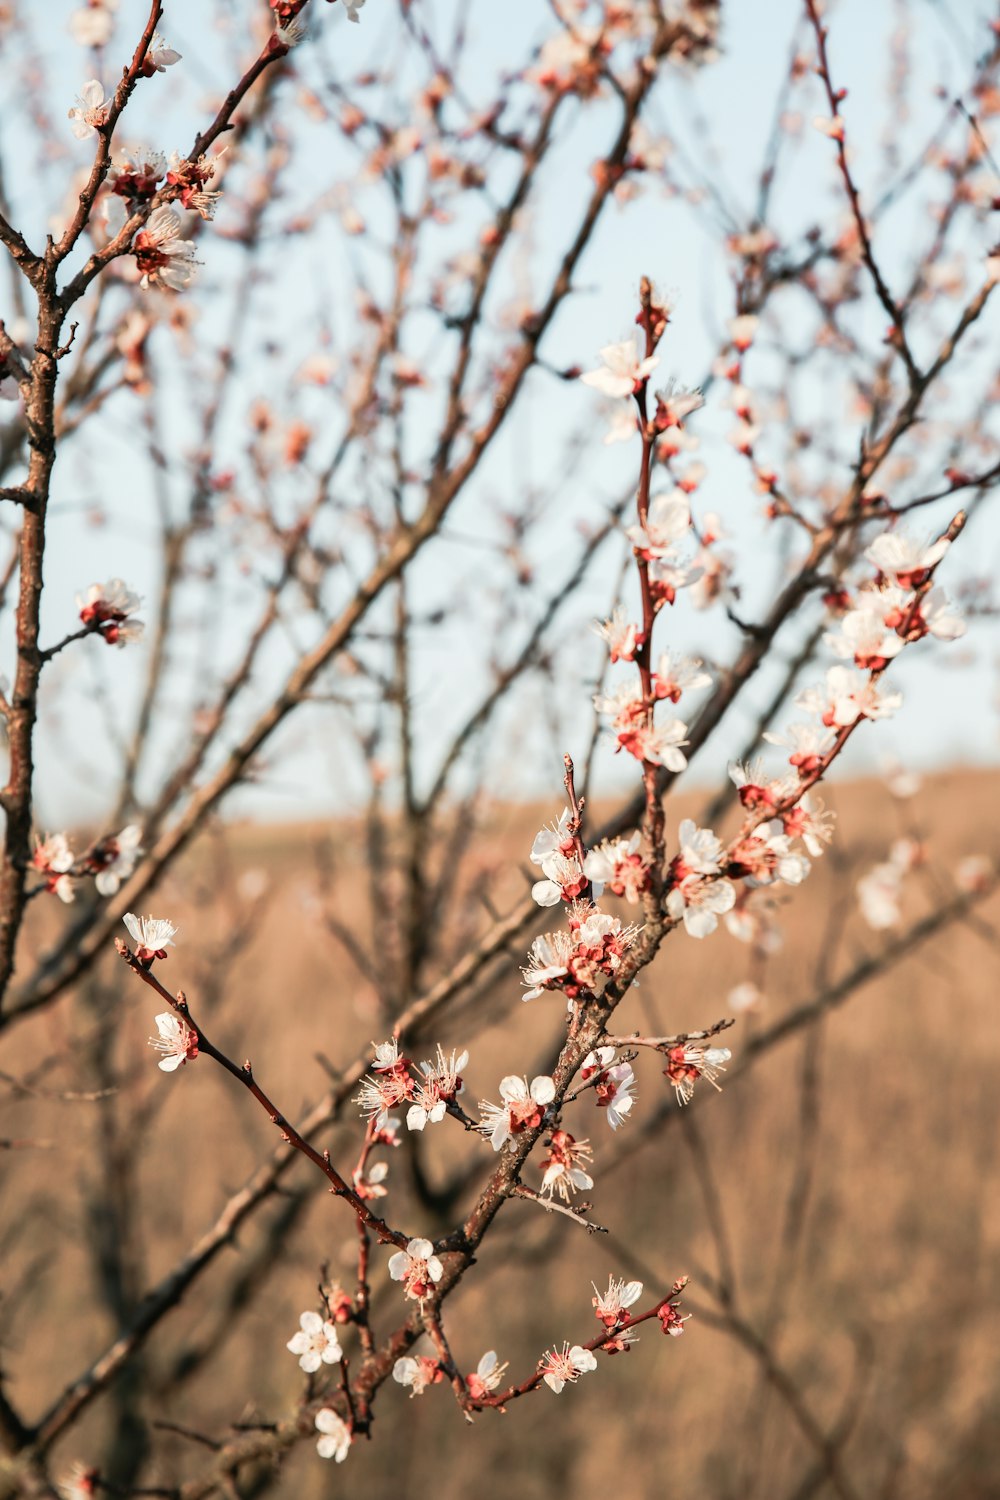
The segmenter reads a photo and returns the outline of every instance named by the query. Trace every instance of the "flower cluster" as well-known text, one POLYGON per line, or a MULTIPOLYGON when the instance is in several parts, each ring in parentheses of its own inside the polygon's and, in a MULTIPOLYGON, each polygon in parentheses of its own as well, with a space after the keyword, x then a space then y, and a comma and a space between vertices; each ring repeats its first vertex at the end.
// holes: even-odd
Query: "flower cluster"
POLYGON ((383 1130, 391 1123, 390 1110, 407 1104, 406 1125, 410 1131, 423 1131, 428 1123, 438 1123, 444 1118, 448 1108, 464 1091, 462 1072, 469 1060, 468 1051, 445 1053, 439 1043, 435 1061, 422 1061, 416 1069, 409 1058, 399 1053, 398 1040, 375 1044, 375 1060, 371 1074, 364 1079, 355 1101, 376 1130, 383 1130))
POLYGON ((103 584, 91 584, 85 594, 77 594, 76 602, 83 625, 101 636, 107 644, 123 647, 141 636, 145 626, 141 620, 130 618, 141 605, 141 597, 129 589, 120 578, 114 578, 103 584))
POLYGON ((533 941, 529 962, 522 970, 526 991, 522 998, 526 1001, 535 999, 546 990, 562 991, 569 1003, 583 996, 600 996, 617 973, 627 952, 634 945, 640 929, 634 924, 623 924, 620 919, 603 912, 590 902, 577 902, 569 907, 567 918, 568 929, 541 935, 533 941))

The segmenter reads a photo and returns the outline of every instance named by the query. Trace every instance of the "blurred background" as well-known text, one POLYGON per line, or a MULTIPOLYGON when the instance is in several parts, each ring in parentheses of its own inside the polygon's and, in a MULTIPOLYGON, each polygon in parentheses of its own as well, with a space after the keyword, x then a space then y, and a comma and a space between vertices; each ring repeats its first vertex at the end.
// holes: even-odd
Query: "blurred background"
MULTIPOLYGON (((573 1, 510 8, 475 0, 368 0, 353 26, 343 5, 310 3, 303 40, 253 86, 215 167, 216 217, 182 216, 202 267, 189 291, 141 291, 133 257, 115 259, 82 300, 60 387, 41 643, 58 646, 80 625, 77 592, 116 576, 143 595, 144 638, 120 652, 91 637, 60 648, 43 675, 34 804, 37 837, 65 828, 76 850, 130 825, 145 854, 118 892, 31 899, 0 1031, 0 1365, 3 1393, 46 1436, 42 1458, 0 1494, 47 1495, 82 1463, 109 1495, 418 1494, 665 1493, 716 1500, 928 1500, 999 1492, 998 1338, 997 857, 998 300, 982 295, 997 238, 1000 24, 994 4, 841 0, 824 8, 851 174, 924 383, 908 381, 844 191, 807 6, 573 1), (640 448, 619 409, 579 381, 606 345, 631 338, 643 274, 673 305, 655 383, 699 387, 706 402, 660 450, 653 488, 689 492, 700 580, 660 616, 658 643, 703 659, 715 686, 677 710, 690 726, 689 768, 668 786, 668 848, 685 816, 728 837, 742 816, 727 765, 762 752, 777 775, 787 753, 763 740, 795 720, 795 696, 830 667, 831 597, 872 577, 863 548, 890 527, 921 542, 970 515, 939 576, 968 623, 959 642, 920 641, 890 668, 903 709, 853 736, 823 792, 837 833, 803 887, 757 892, 750 921, 700 942, 676 931, 618 1012, 619 1032, 678 1033, 730 1019, 728 1071, 681 1110, 652 1053, 636 1059, 637 1106, 617 1134, 584 1099, 567 1125, 594 1147, 593 1233, 528 1201, 511 1201, 446 1311, 450 1343, 464 1372, 492 1348, 523 1381, 549 1346, 593 1338, 592 1283, 642 1279, 645 1306, 688 1274, 683 1338, 644 1323, 639 1342, 557 1397, 544 1388, 467 1424, 445 1383, 414 1399, 389 1380, 343 1470, 318 1460, 308 1412, 297 1441, 272 1441, 323 1389, 284 1348, 321 1283, 354 1286, 358 1237, 320 1175, 280 1150, 266 1116, 206 1057, 168 1077, 146 1044, 159 1006, 113 956, 125 911, 154 912, 180 927, 161 982, 184 989, 206 1029, 347 1172, 364 1134, 355 1094, 376 1043, 401 1022, 410 1057, 468 1047, 465 1108, 497 1098, 500 1077, 548 1072, 566 1032, 557 995, 522 1006, 520 969, 533 936, 558 924, 530 902, 532 837, 562 809, 563 754, 575 758, 589 837, 635 826, 636 768, 600 727, 591 700, 614 684, 594 623, 636 603, 630 544, 640 448), (835 515, 823 566, 771 632, 759 628, 835 515), (259 1438, 267 1454, 201 1489, 223 1443, 259 1438), (393 573, 385 561, 426 522, 427 539, 393 573), (760 319, 742 357, 730 329, 738 313, 760 319), (665 58, 649 62, 663 16, 679 29, 665 58)), ((149 13, 140 1, 0 3, 0 210, 35 246, 67 224, 94 155, 65 118, 88 78, 112 89, 149 13)), ((274 30, 266 0, 170 0, 159 25, 181 60, 137 88, 112 150, 185 152, 274 30)), ((387 1219, 434 1239, 461 1222, 495 1163, 488 1144, 445 1122, 388 1149, 387 1219)), ((19 522, 0 514, 0 666, 13 675, 19 522)), ((27 359, 34 341, 34 294, 5 262, 0 317, 27 359)), ((0 406, 0 483, 15 484, 28 452, 24 406, 0 406)), ((373 1248, 373 1327, 384 1339, 403 1317, 385 1246, 373 1248)), ((67 273, 107 242, 105 191, 67 273)))

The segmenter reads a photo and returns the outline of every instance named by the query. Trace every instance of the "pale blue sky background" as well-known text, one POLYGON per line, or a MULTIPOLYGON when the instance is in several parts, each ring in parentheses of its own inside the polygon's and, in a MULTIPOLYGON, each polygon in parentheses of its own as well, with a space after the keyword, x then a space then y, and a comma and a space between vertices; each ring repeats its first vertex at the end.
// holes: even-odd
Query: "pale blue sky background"
MULTIPOLYGON (((486 544, 498 536, 495 513, 557 474, 566 435, 605 422, 600 399, 582 387, 534 375, 524 405, 448 522, 455 546, 426 552, 413 574, 418 606, 460 596, 464 617, 431 637, 417 658, 417 721, 442 728, 461 719, 485 672, 477 613, 496 578, 486 544)), ((607 214, 576 279, 577 290, 542 345, 551 364, 593 366, 601 344, 628 336, 641 274, 677 291, 677 307, 659 370, 689 384, 703 380, 733 304, 725 264, 699 214, 650 190, 639 202, 607 214)), ((133 455, 138 404, 128 395, 116 399, 59 463, 47 575, 46 640, 73 628, 73 594, 94 579, 120 574, 152 600, 160 563, 149 472, 133 455), (107 507, 108 524, 96 530, 85 519, 95 500, 107 507)), ((722 187, 722 214, 746 222, 800 4, 795 0, 725 5, 722 59, 690 83, 672 83, 648 123, 674 139, 678 173, 694 183, 705 168, 722 187)), ((315 345, 316 306, 326 306, 335 352, 352 333, 341 272, 345 245, 321 227, 314 238, 286 242, 279 232, 296 201, 353 174, 339 139, 320 127, 304 127, 310 170, 275 210, 272 284, 260 287, 248 336, 247 393, 274 393, 315 345)), ((907 700, 897 720, 855 737, 843 770, 868 771, 887 753, 919 766, 997 760, 996 627, 987 619, 957 646, 915 650, 893 673, 907 700)), ((98 812, 114 754, 93 699, 99 685, 125 719, 135 708, 145 648, 118 654, 89 641, 50 668, 40 760, 40 822, 53 826, 98 812)), ((558 627, 565 692, 556 727, 533 689, 513 707, 518 755, 505 758, 494 785, 503 793, 558 792, 562 748, 581 754, 589 732, 588 684, 598 669, 599 648, 586 623, 610 604, 621 549, 611 548, 595 571, 593 586, 558 627)), ((231 798, 230 810, 279 818, 350 805, 363 786, 357 756, 328 710, 309 709, 276 741, 260 784, 231 798)), ((170 0, 162 30, 185 61, 142 93, 123 142, 144 139, 167 150, 187 142, 206 114, 207 96, 231 81, 227 39, 203 25, 204 7, 195 0, 170 0)), ((878 191, 893 4, 842 0, 829 8, 834 73, 850 90, 844 109, 866 202, 878 191)), ((75 141, 63 116, 91 67, 64 30, 71 4, 47 4, 41 45, 52 60, 51 112, 64 139, 65 155, 36 172, 22 127, 8 112, 0 123, 9 197, 36 240, 72 169, 88 160, 89 146, 75 141)), ((770 539, 746 467, 724 443, 732 417, 712 400, 695 425, 710 474, 698 503, 719 513, 730 532, 748 616, 764 608, 777 583, 770 539)), ((966 82, 976 22, 988 6, 912 4, 913 117, 903 127, 904 158, 926 140, 943 116, 939 90, 955 94, 966 82)), ((534 263, 509 268, 506 293, 526 274, 537 291, 585 185, 584 172, 608 138, 615 108, 609 103, 589 108, 566 143, 529 224, 534 263)), ((569 566, 566 529, 594 519, 632 480, 639 450, 636 444, 594 452, 531 543, 538 578, 549 586, 569 566)), ((317 33, 298 53, 307 78, 321 55, 346 74, 393 58, 400 46, 398 12, 387 0, 369 0, 360 26, 347 26, 339 7, 314 6, 317 33)), ((813 222, 830 223, 841 210, 832 146, 807 124, 822 105, 814 90, 794 166, 775 200, 775 228, 795 242, 813 222)), ((464 83, 472 94, 549 28, 542 0, 470 6, 473 43, 464 83)), ((242 646, 250 592, 238 577, 219 576, 220 614, 215 639, 181 629, 171 693, 177 693, 179 742, 191 689, 185 664, 224 665, 242 646)), ((725 619, 679 606, 670 616, 663 644, 726 660, 736 639, 725 619)), ((941 576, 953 586, 969 571, 997 574, 1000 563, 1000 506, 978 515, 941 576)), ((878 230, 878 253, 901 282, 911 248, 928 233, 924 205, 905 205, 878 230)), ((209 233, 201 242, 203 285, 214 293, 196 304, 207 333, 222 325, 233 249, 209 233)), ((763 677, 691 770, 698 780, 723 774, 768 686, 763 677)), ((995 370, 1000 322, 995 305, 981 327, 979 355, 949 390, 963 401, 995 370)), ((178 453, 194 428, 179 386, 165 392, 161 419, 178 453)), ((413 332, 413 357, 431 369, 440 355, 430 322, 413 332)), ((322 396, 299 389, 294 398, 314 425, 335 425, 322 396)), ((238 461, 245 428, 235 408, 222 422, 222 446, 238 461)), ((805 389, 798 418, 841 397, 816 380, 805 389)), ((597 784, 607 791, 629 783, 629 769, 607 755, 597 784)), ((118 26, 130 39, 145 14, 145 4, 122 0, 118 26)), ((963 242, 970 263, 980 261, 990 240, 986 229, 963 242)), ((857 418, 844 409, 844 455, 857 445, 857 418)), ((428 24, 440 26, 451 5, 425 2, 428 24)), ((462 245, 466 225, 440 230, 441 246, 462 245)), ((885 319, 877 307, 858 316, 877 335, 885 319)), ((913 527, 921 533, 948 519, 938 508, 913 527)), ((235 0, 227 7, 236 27, 254 7, 235 0)), ((181 471, 166 477, 179 504, 187 483, 181 471)), ((268 659, 276 681, 284 669, 284 643, 268 659)), ((358 197, 373 227, 379 228, 378 204, 358 197)), ((768 359, 766 326, 751 361, 768 359)), ((0 279, 0 314, 11 315, 6 283, 0 279)), ((430 735, 427 770, 439 747, 430 735)), ((758 453, 768 459, 767 428, 758 453)))

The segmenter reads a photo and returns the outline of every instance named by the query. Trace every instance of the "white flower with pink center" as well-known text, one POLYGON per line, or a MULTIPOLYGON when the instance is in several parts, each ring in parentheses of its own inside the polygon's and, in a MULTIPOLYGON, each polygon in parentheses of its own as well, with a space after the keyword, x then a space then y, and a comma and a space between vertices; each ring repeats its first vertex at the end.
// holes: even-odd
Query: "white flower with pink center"
POLYGON ((667 1066, 664 1070, 664 1075, 673 1086, 679 1105, 689 1104, 693 1096, 695 1082, 702 1077, 719 1091, 720 1087, 716 1080, 719 1072, 724 1070, 732 1055, 728 1048, 707 1048, 698 1044, 689 1043, 671 1048, 666 1054, 667 1066))
POLYGON ((637 650, 644 640, 640 626, 628 619, 627 611, 621 606, 617 606, 608 620, 595 625, 595 631, 608 645, 611 663, 633 661, 637 650))
POLYGON ((774 820, 760 826, 736 844, 731 853, 729 868, 733 876, 750 878, 762 884, 768 884, 776 880, 795 886, 805 879, 811 867, 807 858, 792 852, 790 838, 783 830, 783 823, 779 820, 774 820))
POLYGON ((621 1323, 627 1323, 629 1319, 628 1309, 642 1296, 643 1282, 633 1281, 627 1283, 623 1280, 610 1277, 606 1293, 600 1293, 596 1285, 592 1283, 595 1295, 592 1301, 598 1320, 610 1329, 621 1323))
POLYGON ((171 1072, 198 1056, 198 1038, 193 1028, 172 1012, 158 1014, 154 1019, 158 1032, 158 1037, 149 1038, 148 1044, 165 1055, 157 1063, 161 1070, 171 1072))
POLYGON ((436 1062, 427 1061, 419 1063, 421 1078, 417 1081, 413 1095, 413 1101, 407 1113, 406 1122, 408 1130, 422 1131, 428 1123, 439 1123, 447 1114, 447 1104, 456 1098, 465 1088, 461 1074, 470 1059, 467 1049, 459 1053, 453 1050, 447 1057, 439 1043, 436 1062))
POLYGON ((466 1383, 470 1396, 474 1399, 480 1399, 493 1392, 499 1387, 508 1368, 508 1362, 499 1362, 496 1351, 490 1350, 483 1355, 478 1364, 476 1372, 467 1376, 466 1383))
POLYGON ((95 134, 97 128, 106 124, 108 119, 110 102, 105 100, 103 88, 98 80, 92 79, 85 84, 75 106, 68 111, 68 118, 73 121, 72 130, 77 139, 84 139, 95 134))
POLYGON ((569 1202, 577 1191, 589 1191, 593 1186, 593 1180, 580 1163, 589 1165, 592 1157, 589 1140, 577 1141, 567 1130, 555 1129, 551 1136, 548 1153, 541 1163, 543 1174, 540 1192, 551 1199, 556 1192, 564 1202, 569 1202))
POLYGON ((100 48, 105 46, 111 38, 114 26, 113 12, 118 6, 118 0, 89 0, 80 10, 74 11, 69 20, 69 28, 75 42, 79 45, 90 48, 100 48))
POLYGON ((658 356, 640 357, 634 338, 615 344, 604 346, 600 351, 602 366, 581 376, 581 382, 612 398, 625 398, 635 394, 659 363, 658 356))
POLYGON ((429 1386, 442 1380, 443 1376, 439 1363, 436 1359, 425 1356, 406 1356, 396 1360, 393 1369, 393 1379, 401 1385, 409 1387, 411 1399, 422 1394, 429 1386))
POLYGON ((649 873, 640 852, 642 834, 637 830, 630 838, 605 840, 586 854, 583 867, 585 875, 593 882, 607 888, 612 894, 624 898, 632 904, 638 903, 649 884, 649 873))
POLYGON ((865 555, 881 575, 895 580, 902 588, 913 589, 926 581, 930 571, 943 559, 951 544, 947 538, 941 538, 929 543, 917 543, 898 532, 887 532, 874 540, 866 550, 865 555))
POLYGON ((824 803, 806 792, 797 805, 781 815, 782 826, 790 838, 798 837, 802 839, 809 854, 816 859, 825 852, 825 846, 832 840, 836 815, 833 811, 825 809, 824 803))
POLYGON ((683 819, 678 830, 678 852, 671 864, 671 872, 675 879, 682 880, 693 874, 702 875, 719 873, 723 852, 722 842, 711 829, 700 828, 690 819, 683 819))
POLYGON ((890 860, 877 865, 858 881, 856 891, 861 913, 868 925, 875 931, 887 930, 899 925, 902 919, 902 870, 890 860))
POLYGON ((346 1459, 352 1440, 351 1428, 332 1408, 322 1408, 315 1415, 315 1426, 321 1435, 317 1443, 317 1451, 320 1457, 327 1459, 332 1458, 339 1464, 346 1459))
POLYGON ((597 1362, 594 1353, 578 1345, 571 1346, 565 1341, 561 1351, 554 1348, 548 1351, 539 1362, 539 1370, 544 1381, 554 1393, 559 1394, 567 1383, 575 1383, 581 1374, 589 1372, 596 1368, 597 1362))
POLYGON ((691 516, 688 498, 681 489, 665 492, 652 497, 647 513, 645 525, 628 528, 627 533, 637 554, 646 561, 673 558, 678 543, 690 533, 691 516))
POLYGON ((146 54, 143 71, 150 77, 151 72, 165 73, 166 69, 181 60, 181 55, 166 44, 163 37, 155 31, 146 54))
POLYGON ((682 427, 687 417, 705 405, 701 390, 678 385, 672 377, 663 390, 657 392, 657 406, 654 420, 657 431, 661 432, 677 427, 682 427))
POLYGON ((788 726, 783 733, 765 731, 763 738, 770 743, 790 749, 789 763, 804 777, 812 774, 818 769, 835 744, 835 737, 831 729, 817 724, 796 722, 788 726))
POLYGON ((145 290, 154 287, 176 291, 184 290, 194 278, 198 264, 192 244, 181 236, 182 225, 180 218, 171 205, 163 205, 155 210, 133 240, 132 253, 141 272, 140 286, 145 290))
POLYGON ((772 809, 789 794, 797 783, 792 778, 769 778, 764 772, 762 761, 758 759, 750 762, 731 762, 728 768, 729 776, 738 790, 741 805, 751 810, 772 809))
POLYGON ((117 892, 122 882, 132 874, 138 858, 143 851, 141 847, 142 831, 138 825, 127 825, 119 834, 102 839, 89 850, 85 858, 85 864, 89 873, 94 873, 96 890, 103 896, 111 896, 117 892))
POLYGON ((442 1261, 433 1253, 433 1245, 428 1239, 414 1238, 409 1241, 406 1249, 395 1252, 390 1258, 388 1267, 391 1278, 404 1284, 406 1297, 422 1302, 432 1294, 434 1285, 441 1280, 443 1273, 442 1261))
POLYGON ((827 632, 823 640, 836 657, 853 660, 856 666, 865 670, 882 670, 903 648, 905 641, 892 629, 888 629, 884 623, 882 606, 876 595, 861 595, 859 601, 862 606, 842 616, 840 632, 827 632))
POLYGON ((141 918, 132 913, 128 913, 123 917, 124 924, 136 945, 136 958, 147 967, 156 959, 165 960, 168 956, 165 950, 173 944, 173 939, 178 930, 174 924, 166 919, 158 919, 151 916, 141 918))
POLYGON ((128 588, 120 578, 113 578, 102 584, 91 584, 85 594, 76 595, 76 604, 83 624, 101 634, 107 643, 124 647, 128 642, 139 638, 145 629, 142 621, 130 618, 141 605, 141 597, 128 588))
POLYGON ((299 1366, 305 1373, 314 1373, 324 1364, 334 1364, 342 1359, 343 1353, 334 1323, 323 1319, 316 1311, 305 1311, 300 1316, 300 1328, 286 1344, 288 1350, 299 1357, 299 1366))
POLYGON ((855 669, 836 666, 828 670, 824 687, 813 687, 802 692, 795 700, 797 706, 816 714, 826 727, 843 728, 851 726, 861 717, 876 720, 891 717, 902 704, 902 695, 897 692, 883 692, 880 683, 872 680, 855 669))
POLYGON ((666 899, 667 914, 675 921, 683 920, 687 935, 701 939, 716 931, 719 916, 731 911, 735 903, 736 893, 732 883, 727 879, 711 880, 696 876, 690 876, 671 889, 666 899))
POLYGON ((31 860, 31 865, 45 876, 45 890, 55 895, 67 905, 75 901, 75 890, 69 874, 76 859, 63 832, 49 836, 35 845, 31 860))
POLYGON ((581 1079, 586 1082, 593 1078, 593 1086, 598 1107, 605 1110, 610 1128, 615 1131, 625 1122, 633 1106, 636 1081, 631 1064, 627 1062, 614 1063, 615 1049, 610 1045, 593 1050, 585 1059, 581 1069, 581 1079))
POLYGON ((700 659, 666 653, 661 654, 652 682, 654 699, 667 699, 676 704, 684 692, 697 690, 711 685, 711 676, 702 669, 703 665, 700 659))
POLYGON ((515 1146, 515 1137, 527 1129, 537 1129, 543 1122, 547 1107, 555 1097, 555 1085, 552 1078, 544 1075, 535 1077, 529 1086, 526 1078, 510 1074, 500 1081, 501 1105, 480 1101, 481 1120, 478 1128, 490 1141, 495 1151, 500 1151, 508 1141, 512 1150, 515 1146))

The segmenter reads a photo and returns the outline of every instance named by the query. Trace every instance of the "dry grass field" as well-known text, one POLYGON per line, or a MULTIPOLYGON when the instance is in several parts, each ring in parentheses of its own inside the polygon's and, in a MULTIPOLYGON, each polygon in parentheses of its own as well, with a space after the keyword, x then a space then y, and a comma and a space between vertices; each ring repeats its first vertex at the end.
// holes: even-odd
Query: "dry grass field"
MULTIPOLYGON (((576 1117, 596 1146, 593 1216, 611 1232, 592 1235, 524 1200, 509 1204, 473 1275, 447 1305, 447 1328, 464 1369, 493 1347, 523 1379, 547 1345, 592 1337, 591 1281, 640 1277, 653 1295, 687 1272, 693 1316, 680 1340, 645 1325, 640 1343, 557 1397, 546 1389, 469 1427, 443 1385, 412 1401, 396 1385, 380 1393, 374 1443, 356 1446, 342 1469, 320 1462, 310 1441, 289 1457, 269 1493, 300 1500, 340 1494, 390 1500, 429 1495, 526 1500, 664 1494, 683 1500, 767 1500, 837 1493, 865 1500, 986 1500, 1000 1493, 1000 1196, 998 1181, 1000 1027, 996 1022, 1000 905, 995 899, 887 967, 817 1022, 754 1054, 754 1038, 896 936, 872 932, 857 920, 853 886, 916 815, 929 860, 909 877, 905 923, 954 895, 953 870, 963 852, 996 853, 997 774, 958 772, 929 779, 915 803, 895 803, 877 781, 834 787, 827 798, 840 816, 834 851, 783 904, 784 947, 767 962, 763 1008, 742 1015, 726 1038, 735 1058, 720 1095, 702 1085, 690 1110, 674 1108, 652 1054, 637 1061, 641 1093, 631 1122, 613 1138, 590 1107, 576 1117)), ((168 1077, 145 1046, 156 1004, 112 955, 86 989, 11 1037, 1 1064, 0 1137, 35 1143, 2 1152, 0 1341, 13 1396, 32 1417, 100 1351, 274 1146, 264 1115, 206 1058, 168 1077), (44 1094, 114 1089, 98 1100, 44 1098, 44 1094)), ((364 929, 359 829, 220 829, 158 892, 152 908, 181 922, 180 939, 161 976, 186 990, 207 1031, 235 1057, 251 1056, 258 1078, 294 1119, 329 1083, 318 1053, 339 1069, 385 1029, 370 986, 327 930, 312 893, 321 866, 340 920, 364 929)), ((303 1387, 285 1343, 314 1297, 321 1262, 349 1281, 355 1236, 347 1213, 298 1162, 260 1212, 242 1227, 61 1451, 113 1471, 140 1436, 139 1417, 194 1430, 287 1413, 303 1387)), ((502 1074, 543 1071, 560 1035, 558 998, 521 1005, 513 954, 510 976, 472 1012, 445 1017, 408 1051, 469 1045, 468 1098, 495 1098, 502 1074)), ((697 1028, 725 1015, 728 990, 748 976, 748 950, 724 932, 699 943, 675 933, 620 1014, 621 1030, 697 1028)), ((407 1183, 412 1141, 392 1156, 391 1216, 417 1233, 440 1233, 442 1196, 471 1162, 489 1170, 489 1147, 443 1125, 419 1142, 423 1203, 407 1183)), ((475 890, 500 912, 522 893, 538 809, 496 809, 484 825, 475 890)), ((195 1440, 161 1428, 143 1484, 171 1484, 208 1457, 195 1440)), ((320 1144, 347 1163, 361 1132, 352 1106, 320 1144)), ((376 1333, 401 1310, 376 1249, 376 1333)), ((62 914, 36 903, 36 942, 62 914)), ((704 804, 694 793, 670 802, 671 821, 704 804)), ((473 893, 464 922, 488 922, 473 893)))

